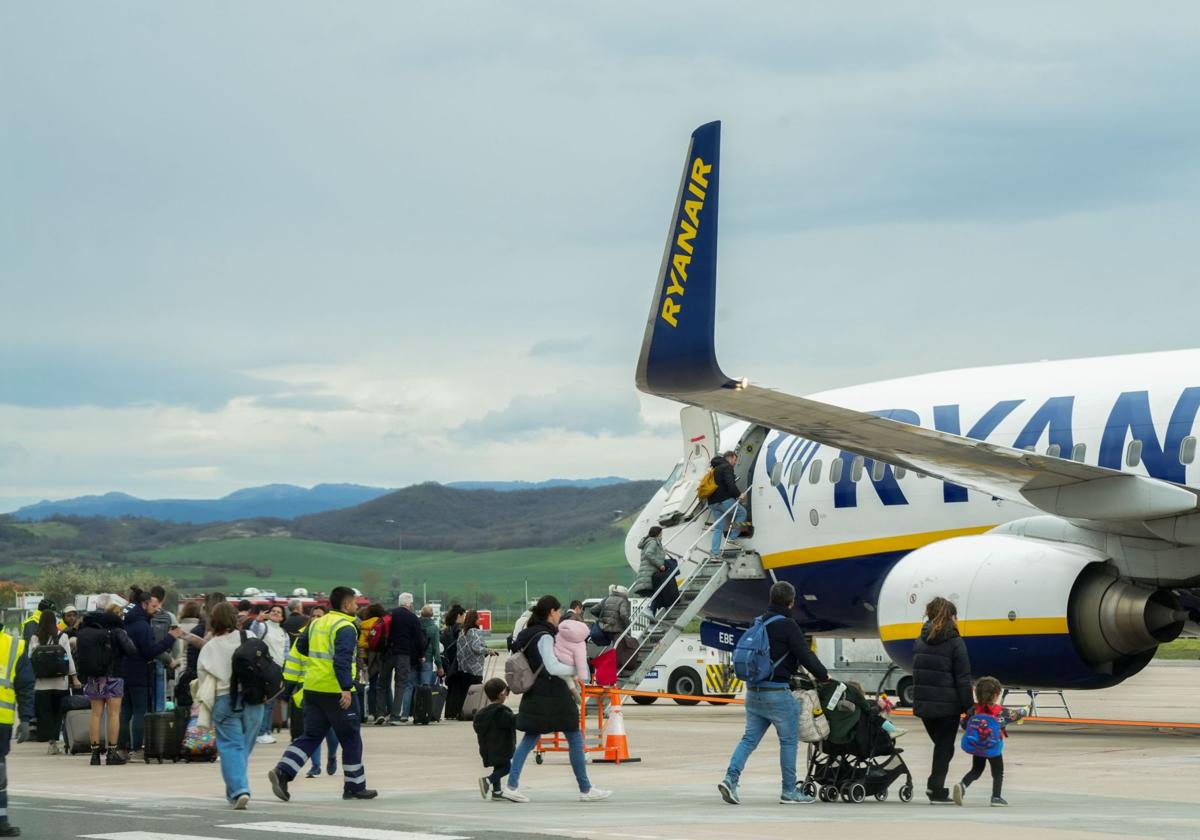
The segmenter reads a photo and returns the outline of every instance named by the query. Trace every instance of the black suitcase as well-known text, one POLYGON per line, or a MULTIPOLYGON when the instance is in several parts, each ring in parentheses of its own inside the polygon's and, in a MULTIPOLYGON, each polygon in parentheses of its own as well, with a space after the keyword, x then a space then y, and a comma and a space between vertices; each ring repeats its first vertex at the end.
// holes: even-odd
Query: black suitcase
POLYGON ((166 711, 159 713, 147 713, 144 717, 144 756, 146 764, 156 759, 160 765, 165 761, 177 762, 180 757, 180 747, 183 733, 179 730, 175 711, 166 711))
POLYGON ((417 686, 415 690, 412 709, 412 719, 414 724, 424 725, 441 720, 446 700, 446 688, 439 684, 417 686))

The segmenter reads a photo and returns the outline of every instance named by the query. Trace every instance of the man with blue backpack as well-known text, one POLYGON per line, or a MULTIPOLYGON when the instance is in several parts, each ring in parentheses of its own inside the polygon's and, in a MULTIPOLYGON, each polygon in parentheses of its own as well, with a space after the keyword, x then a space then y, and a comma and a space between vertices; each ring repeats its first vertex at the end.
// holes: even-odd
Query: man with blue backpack
POLYGON ((733 654, 734 673, 746 683, 745 731, 731 758, 725 777, 717 789, 728 804, 740 804, 738 781, 747 761, 770 727, 774 725, 780 744, 780 760, 782 783, 779 803, 784 804, 807 804, 816 800, 797 790, 796 764, 799 739, 799 703, 790 689, 790 679, 802 665, 816 681, 825 682, 829 678, 826 669, 812 651, 803 632, 791 615, 795 602, 795 588, 789 583, 781 581, 771 586, 768 610, 740 637, 733 654))

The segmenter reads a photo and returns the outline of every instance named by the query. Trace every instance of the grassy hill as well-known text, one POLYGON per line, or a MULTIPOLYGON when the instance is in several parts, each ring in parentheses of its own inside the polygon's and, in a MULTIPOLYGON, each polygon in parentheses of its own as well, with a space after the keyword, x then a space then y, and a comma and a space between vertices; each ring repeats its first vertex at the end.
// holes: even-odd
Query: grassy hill
POLYGON ((315 540, 383 548, 395 547, 400 540, 405 548, 474 551, 565 545, 590 540, 612 539, 622 534, 614 525, 615 520, 642 508, 661 485, 655 481, 636 481, 594 488, 566 487, 515 491, 462 490, 431 483, 412 486, 351 508, 296 518, 288 527, 294 536, 315 540))
POLYGON ((380 549, 282 537, 258 537, 212 541, 173 546, 132 555, 130 561, 142 567, 159 568, 179 582, 183 591, 215 589, 231 592, 250 586, 288 592, 297 587, 327 591, 338 583, 357 587, 373 597, 386 598, 393 592, 411 590, 420 599, 423 585, 430 599, 456 599, 470 606, 501 608, 522 601, 526 579, 531 595, 551 592, 563 599, 596 595, 614 581, 628 583, 634 574, 625 563, 621 537, 577 545, 476 552, 380 549))

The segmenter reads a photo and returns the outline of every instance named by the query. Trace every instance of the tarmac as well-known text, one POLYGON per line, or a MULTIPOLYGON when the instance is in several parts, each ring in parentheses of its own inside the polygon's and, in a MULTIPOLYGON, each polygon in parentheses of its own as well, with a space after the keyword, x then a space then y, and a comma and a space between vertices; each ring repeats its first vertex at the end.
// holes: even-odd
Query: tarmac
MULTIPOLYGON (((777 837, 820 830, 822 836, 992 840, 1026 837, 1071 840, 1086 838, 1200 838, 1200 730, 1030 723, 1015 727, 1005 749, 1007 810, 987 806, 988 776, 975 785, 963 807, 929 805, 922 796, 931 747, 918 721, 902 716, 894 721, 910 732, 900 740, 918 792, 912 803, 900 803, 894 792, 886 802, 778 805, 778 747, 769 733, 742 777, 742 806, 725 805, 715 789, 743 726, 740 706, 681 706, 661 700, 650 706, 624 705, 630 748, 640 763, 590 766, 592 783, 615 792, 608 802, 579 803, 565 754, 547 754, 544 765, 527 764, 521 786, 534 800, 528 804, 482 801, 476 783, 482 772, 470 723, 444 722, 428 726, 370 727, 365 730, 367 783, 381 794, 371 802, 342 802, 340 775, 294 782, 290 804, 274 799, 264 777, 286 744, 257 747, 250 761, 254 798, 247 812, 232 812, 225 803, 216 764, 89 767, 86 756, 47 756, 41 743, 15 745, 9 759, 9 813, 25 837, 112 840, 272 840, 300 836, 351 837, 363 840, 446 840, 453 838, 553 837, 656 840, 777 837)), ((1200 723, 1200 662, 1161 662, 1114 689, 1066 693, 1075 717, 1200 723)), ((969 761, 959 752, 951 768, 951 781, 966 771, 969 761)))

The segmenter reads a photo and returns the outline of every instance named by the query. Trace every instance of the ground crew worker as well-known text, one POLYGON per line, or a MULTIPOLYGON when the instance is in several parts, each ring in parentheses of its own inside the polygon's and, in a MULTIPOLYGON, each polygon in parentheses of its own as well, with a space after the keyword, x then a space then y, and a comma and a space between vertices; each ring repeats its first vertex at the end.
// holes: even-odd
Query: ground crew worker
POLYGON ((284 752, 276 766, 267 774, 275 795, 285 802, 291 798, 287 786, 298 774, 332 728, 343 749, 343 799, 373 799, 378 791, 366 788, 362 754, 359 708, 353 695, 356 689, 358 632, 353 621, 356 599, 354 589, 338 586, 332 592, 330 598, 331 612, 310 623, 298 637, 284 666, 285 694, 290 696, 299 689, 303 689, 304 732, 284 752))
POLYGON ((0 631, 0 691, 0 837, 11 837, 20 835, 19 829, 9 823, 7 805, 7 756, 10 749, 16 713, 19 708, 20 722, 17 731, 17 743, 30 740, 30 721, 33 717, 35 677, 26 654, 26 642, 0 631))
POLYGON ((27 644, 32 637, 37 631, 43 611, 48 610, 55 610, 55 605, 51 600, 43 598, 39 603, 37 609, 22 623, 21 628, 22 640, 27 644))

